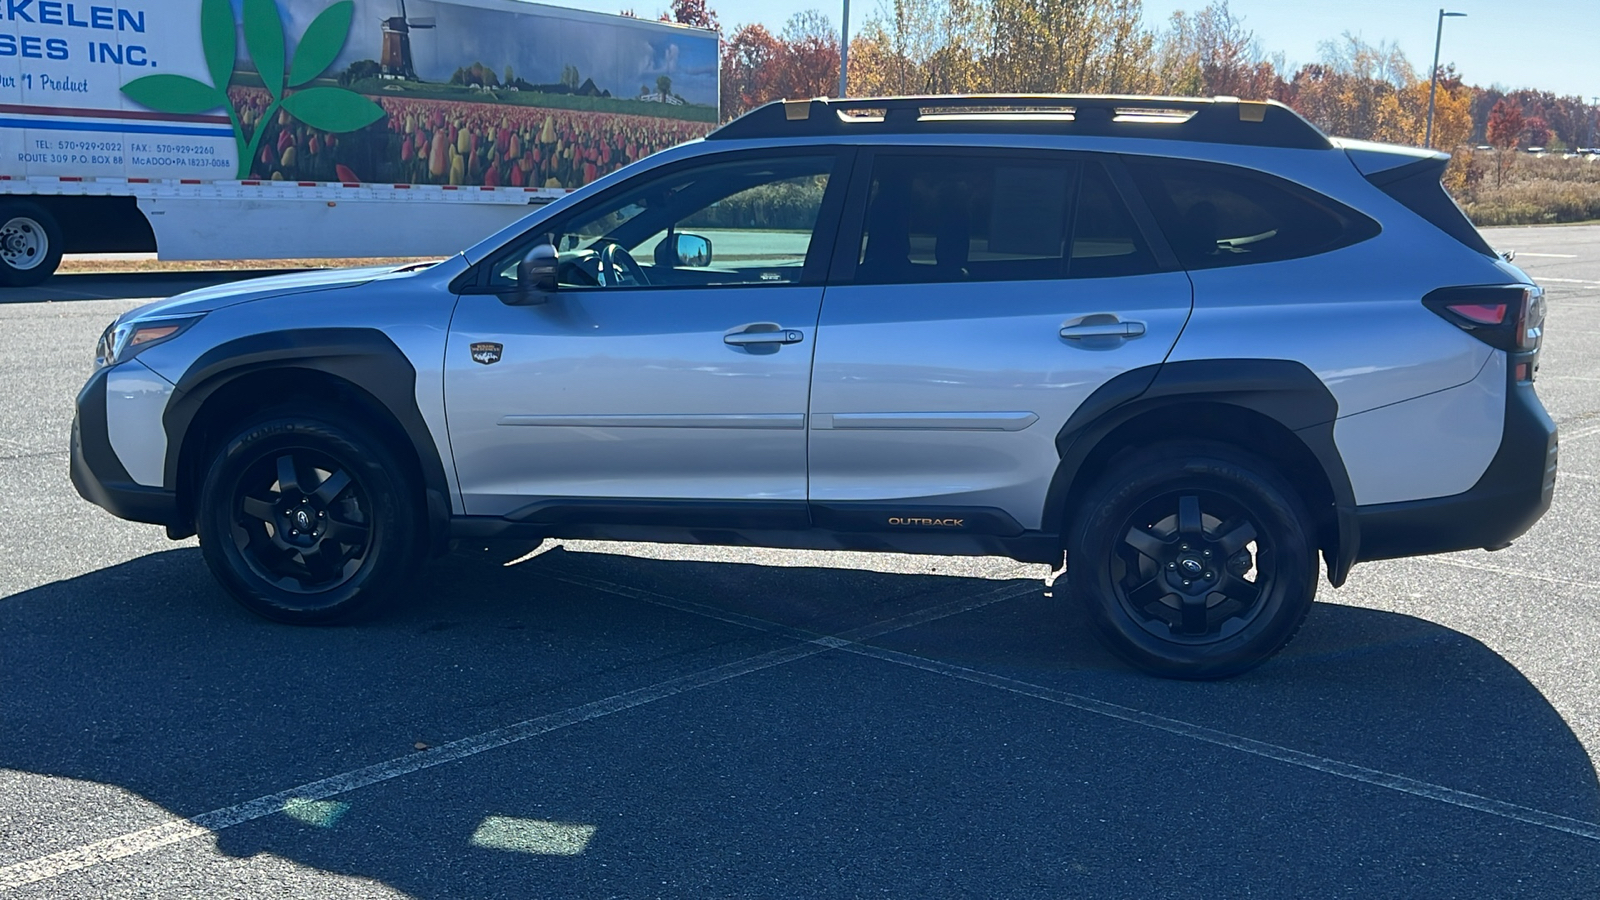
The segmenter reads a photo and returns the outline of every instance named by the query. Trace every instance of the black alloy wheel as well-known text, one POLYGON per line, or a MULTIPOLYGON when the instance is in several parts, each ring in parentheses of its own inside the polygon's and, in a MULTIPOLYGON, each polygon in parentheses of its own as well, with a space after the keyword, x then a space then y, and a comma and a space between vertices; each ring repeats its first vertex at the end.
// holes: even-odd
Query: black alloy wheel
POLYGON ((421 531, 416 486, 406 484, 406 469, 382 443, 358 428, 299 417, 267 417, 244 428, 221 448, 204 480, 196 520, 205 559, 220 583, 245 607, 272 620, 294 624, 326 624, 354 618, 401 594, 418 556, 421 531))
POLYGON ((1157 637, 1182 643, 1208 643, 1239 633, 1262 609, 1262 599, 1272 585, 1274 557, 1268 536, 1261 534, 1248 508, 1237 499, 1221 492, 1183 489, 1157 494, 1116 527, 1123 540, 1114 550, 1112 586, 1118 601, 1139 625, 1157 637))
POLYGON ((325 601, 329 591, 350 580, 365 561, 373 539, 370 500, 362 487, 336 459, 309 448, 285 448, 274 458, 262 455, 242 474, 233 492, 234 512, 231 530, 235 547, 251 570, 259 577, 288 592, 306 595, 311 606, 325 601))
POLYGON ((1196 441, 1165 444, 1134 454, 1107 472, 1084 496, 1067 534, 1067 593, 1086 608, 1104 644, 1137 667, 1164 677, 1199 679, 1227 677, 1248 670, 1274 655, 1290 641, 1312 606, 1318 571, 1315 547, 1305 524, 1311 520, 1295 490, 1267 463, 1228 445, 1196 441))

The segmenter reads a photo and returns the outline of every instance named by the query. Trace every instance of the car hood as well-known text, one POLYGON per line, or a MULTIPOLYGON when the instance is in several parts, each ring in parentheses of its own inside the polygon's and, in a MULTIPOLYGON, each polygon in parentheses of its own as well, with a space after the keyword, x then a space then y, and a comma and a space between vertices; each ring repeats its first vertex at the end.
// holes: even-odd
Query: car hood
POLYGON ((125 314, 119 321, 140 317, 198 314, 259 299, 356 286, 384 276, 418 267, 416 263, 403 266, 390 266, 347 269, 324 269, 251 279, 204 288, 180 294, 139 307, 125 314))

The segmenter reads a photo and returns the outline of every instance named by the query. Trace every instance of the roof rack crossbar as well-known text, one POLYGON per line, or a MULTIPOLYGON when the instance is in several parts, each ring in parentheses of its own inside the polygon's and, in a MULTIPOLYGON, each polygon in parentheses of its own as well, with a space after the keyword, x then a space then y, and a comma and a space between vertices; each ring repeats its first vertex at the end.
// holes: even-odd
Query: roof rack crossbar
POLYGON ((775 139, 784 137, 932 133, 1055 133, 1079 135, 1180 140, 1304 149, 1327 149, 1332 146, 1325 134, 1290 108, 1274 101, 1256 102, 1230 97, 1207 98, 1109 95, 973 94, 773 101, 710 132, 708 139, 775 139), (881 116, 863 116, 858 113, 881 112, 881 116))

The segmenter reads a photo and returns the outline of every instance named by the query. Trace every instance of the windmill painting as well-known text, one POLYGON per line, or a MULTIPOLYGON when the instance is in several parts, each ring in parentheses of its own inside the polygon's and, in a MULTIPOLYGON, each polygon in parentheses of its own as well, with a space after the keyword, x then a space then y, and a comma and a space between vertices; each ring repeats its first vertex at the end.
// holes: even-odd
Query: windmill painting
POLYGON ((433 17, 415 18, 408 17, 404 0, 398 0, 399 15, 382 19, 382 39, 380 65, 380 77, 394 80, 419 81, 413 59, 410 34, 412 30, 434 29, 437 23, 433 17))

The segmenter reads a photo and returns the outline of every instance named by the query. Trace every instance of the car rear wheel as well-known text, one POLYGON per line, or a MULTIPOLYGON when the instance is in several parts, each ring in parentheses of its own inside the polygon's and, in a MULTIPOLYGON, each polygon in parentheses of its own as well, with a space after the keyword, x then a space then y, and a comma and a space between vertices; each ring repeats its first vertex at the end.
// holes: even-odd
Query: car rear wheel
POLYGON ((307 418, 285 416, 265 418, 243 428, 219 449, 202 484, 196 522, 204 557, 216 578, 240 604, 263 617, 291 624, 331 624, 369 613, 401 594, 420 554, 419 507, 400 464, 381 443, 358 429, 307 418))
POLYGON ((1255 667, 1285 647, 1308 614, 1315 594, 1318 571, 1315 548, 1307 530, 1308 516, 1296 492, 1267 463, 1226 445, 1202 441, 1166 444, 1135 454, 1106 473, 1087 493, 1068 531, 1067 594, 1085 606, 1104 644, 1133 665, 1163 677, 1202 679, 1229 677, 1255 667))

